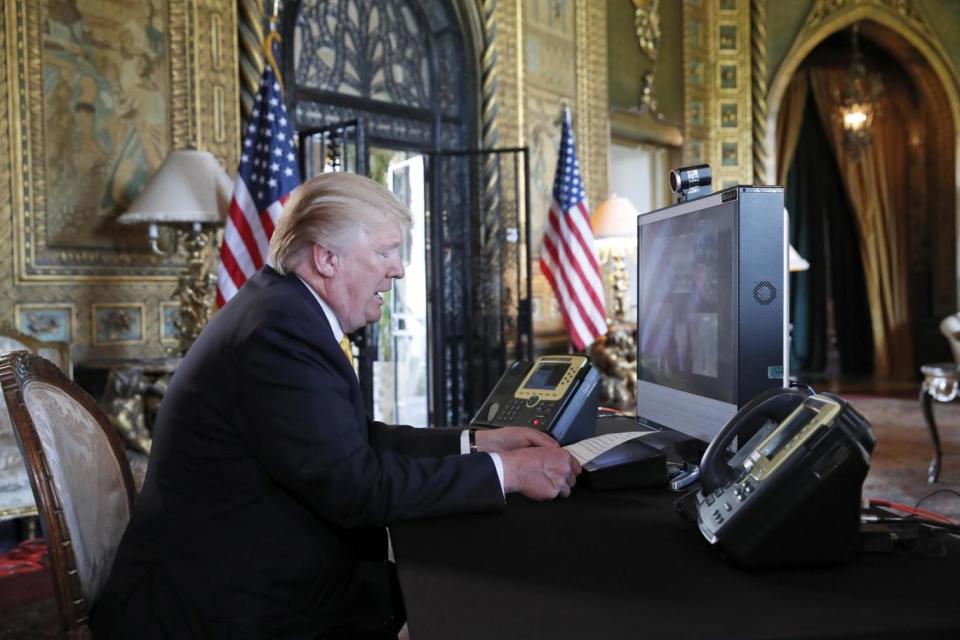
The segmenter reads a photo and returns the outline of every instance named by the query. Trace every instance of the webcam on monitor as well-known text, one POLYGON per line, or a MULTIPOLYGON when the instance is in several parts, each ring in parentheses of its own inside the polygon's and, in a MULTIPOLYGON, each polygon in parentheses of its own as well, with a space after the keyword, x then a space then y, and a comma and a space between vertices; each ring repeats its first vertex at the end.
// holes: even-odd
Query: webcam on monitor
POLYGON ((709 164, 702 164, 671 170, 669 176, 670 187, 675 195, 675 203, 681 203, 711 194, 712 173, 709 164))

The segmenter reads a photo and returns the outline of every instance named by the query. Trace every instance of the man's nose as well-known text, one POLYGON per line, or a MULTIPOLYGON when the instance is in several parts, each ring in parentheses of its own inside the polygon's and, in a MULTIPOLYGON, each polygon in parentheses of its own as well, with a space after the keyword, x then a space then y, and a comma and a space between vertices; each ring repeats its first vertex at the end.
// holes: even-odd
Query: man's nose
POLYGON ((397 257, 390 266, 390 270, 388 272, 388 277, 398 279, 402 279, 405 273, 404 268, 402 257, 397 257))

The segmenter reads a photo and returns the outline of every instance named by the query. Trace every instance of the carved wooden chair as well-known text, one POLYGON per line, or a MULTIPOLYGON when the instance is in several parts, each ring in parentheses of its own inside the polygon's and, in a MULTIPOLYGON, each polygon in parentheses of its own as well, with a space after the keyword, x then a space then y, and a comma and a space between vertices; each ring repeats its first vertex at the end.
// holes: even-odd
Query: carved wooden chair
POLYGON ((89 613, 108 576, 118 544, 131 515, 134 497, 133 481, 120 438, 96 402, 48 361, 27 352, 19 351, 0 356, 0 383, 17 439, 26 464, 46 535, 59 611, 64 631, 69 638, 90 638, 89 613))
MULTIPOLYGON (((22 457, 17 446, 12 426, 0 394, 0 521, 38 515, 37 509, 22 457)), ((72 377, 72 368, 68 344, 64 342, 44 342, 0 324, 0 354, 18 350, 26 350, 36 353, 57 365, 68 377, 72 377)))

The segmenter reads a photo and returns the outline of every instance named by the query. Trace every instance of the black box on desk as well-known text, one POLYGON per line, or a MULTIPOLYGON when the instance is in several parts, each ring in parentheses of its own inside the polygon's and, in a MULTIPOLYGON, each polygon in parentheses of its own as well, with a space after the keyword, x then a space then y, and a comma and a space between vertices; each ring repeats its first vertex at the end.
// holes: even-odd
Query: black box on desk
POLYGON ((584 464, 582 477, 589 488, 596 490, 606 490, 632 488, 663 487, 667 480, 666 453, 643 442, 644 436, 622 443, 584 464))

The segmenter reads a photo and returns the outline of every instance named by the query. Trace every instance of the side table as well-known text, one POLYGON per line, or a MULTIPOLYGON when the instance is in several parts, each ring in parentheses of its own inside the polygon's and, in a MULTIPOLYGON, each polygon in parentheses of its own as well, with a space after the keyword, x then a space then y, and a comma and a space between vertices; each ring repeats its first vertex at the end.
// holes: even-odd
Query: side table
POLYGON ((942 459, 942 448, 933 412, 933 401, 947 403, 957 398, 960 385, 960 365, 953 363, 924 364, 921 368, 924 377, 919 394, 919 398, 925 419, 931 434, 934 448, 934 457, 929 466, 928 483, 934 483, 938 481, 942 459))

